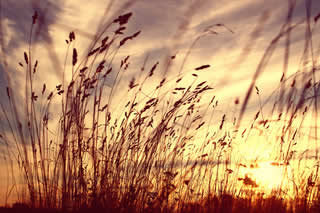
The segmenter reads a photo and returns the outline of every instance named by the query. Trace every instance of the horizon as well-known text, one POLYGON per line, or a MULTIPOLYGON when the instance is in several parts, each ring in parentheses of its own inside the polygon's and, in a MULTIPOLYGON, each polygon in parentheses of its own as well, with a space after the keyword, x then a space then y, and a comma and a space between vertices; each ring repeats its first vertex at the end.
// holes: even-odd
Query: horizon
MULTIPOLYGON (((176 116, 167 128, 162 140, 168 143, 168 153, 159 154, 152 167, 157 172, 167 168, 181 172, 181 177, 188 177, 189 169, 199 167, 216 169, 216 176, 212 170, 204 187, 213 180, 215 184, 232 178, 230 190, 238 195, 245 185, 245 180, 251 180, 252 191, 270 194, 281 189, 290 199, 302 192, 295 183, 319 185, 319 176, 318 111, 317 106, 319 83, 319 29, 320 1, 308 0, 269 1, 257 0, 234 1, 228 0, 216 2, 208 0, 193 1, 185 4, 181 2, 134 0, 124 2, 94 0, 89 5, 83 1, 24 1, 12 0, 6 4, 0 1, 0 35, 1 39, 0 90, 2 111, 0 115, 0 169, 5 173, 0 173, 0 206, 15 202, 18 197, 20 185, 23 193, 26 179, 18 164, 25 154, 17 148, 27 146, 32 157, 32 134, 28 133, 29 118, 25 114, 24 105, 38 100, 39 105, 30 105, 31 115, 37 123, 36 111, 47 123, 47 133, 43 135, 45 147, 55 146, 54 160, 58 158, 63 147, 61 137, 63 126, 60 122, 69 115, 66 110, 70 103, 70 112, 75 109, 68 98, 71 81, 80 82, 82 72, 89 76, 93 69, 101 65, 104 72, 108 72, 108 77, 96 85, 104 89, 96 90, 95 99, 88 98, 86 107, 97 102, 96 95, 100 91, 99 108, 83 112, 84 119, 80 138, 96 138, 96 146, 104 143, 102 139, 105 135, 124 132, 120 127, 128 123, 127 129, 135 119, 128 116, 127 107, 131 107, 132 116, 150 112, 144 119, 161 124, 161 120, 170 117, 169 106, 173 106, 172 111, 176 116), (100 57, 106 61, 99 62, 100 56, 93 51, 106 34, 114 49, 100 57), (35 92, 26 97, 28 86, 26 71, 35 73, 29 83, 35 92), (19 142, 19 121, 22 125, 26 142, 19 142), (114 124, 109 130, 102 133, 94 122, 103 126, 114 124), (180 151, 176 154, 171 150, 177 143, 180 151), (86 64, 91 72, 80 71, 86 64), (151 104, 144 112, 142 103, 151 104), (50 102, 51 109, 44 108, 46 101, 50 102), (190 99, 185 98, 190 84, 190 99), (51 102, 50 91, 56 91, 51 102), (90 61, 91 54, 98 59, 90 61), (194 112, 199 115, 188 118, 194 112), (186 107, 193 101, 195 106, 186 107), (113 116, 108 121, 109 111, 113 116), (105 110, 107 115, 99 117, 105 110), (112 44, 113 40, 121 45, 112 44), (12 160, 12 165, 6 164, 12 160), (11 121, 16 124, 10 126, 11 121), (172 165, 169 158, 173 159, 172 165)), ((87 161, 85 165, 95 170, 95 155, 87 151, 76 163, 87 161)), ((144 137, 151 137, 157 129, 149 125, 144 127, 144 137)), ((137 167, 127 162, 123 165, 126 171, 132 171, 137 167)), ((98 155, 103 156, 104 144, 101 151, 96 147, 98 155)), ((129 154, 130 145, 124 145, 129 154)), ((114 136, 109 140, 116 140, 118 136, 114 136)), ((142 158, 136 156, 137 163, 142 158)), ((207 191, 198 186, 199 191, 207 191)))

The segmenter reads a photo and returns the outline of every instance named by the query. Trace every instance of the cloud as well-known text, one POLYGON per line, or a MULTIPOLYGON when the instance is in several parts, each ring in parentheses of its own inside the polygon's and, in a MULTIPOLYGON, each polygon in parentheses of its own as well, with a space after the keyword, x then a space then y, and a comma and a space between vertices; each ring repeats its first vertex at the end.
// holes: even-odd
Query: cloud
POLYGON ((10 31, 14 32, 7 46, 7 48, 11 50, 18 47, 24 43, 28 41, 28 37, 30 32, 32 20, 32 16, 35 10, 38 14, 38 22, 36 26, 35 33, 36 38, 35 42, 51 42, 52 39, 50 35, 50 27, 56 22, 63 10, 63 1, 59 0, 55 1, 51 0, 35 1, 37 0, 12 0, 10 1, 6 1, 6 4, 2 4, 2 20, 8 20, 9 24, 10 31))
MULTIPOLYGON (((63 1, 59 0, 45 0, 41 1, 33 0, 11 0, 0 3, 1 15, 0 19, 1 23, 1 31, 0 35, 1 39, 1 55, 2 57, 0 69, 0 94, 2 98, 1 100, 6 112, 10 116, 10 110, 9 101, 7 97, 6 87, 10 86, 14 95, 17 106, 21 106, 24 104, 22 91, 24 87, 24 75, 18 65, 18 61, 22 61, 23 51, 26 51, 30 33, 34 11, 37 11, 38 15, 37 23, 34 26, 33 30, 32 43, 36 45, 40 44, 46 47, 49 56, 54 65, 53 67, 58 67, 59 65, 58 57, 53 47, 53 40, 51 31, 52 27, 57 21, 63 11, 63 1), (11 79, 9 84, 8 79, 11 79)), ((1 112, 1 129, 6 132, 10 130, 8 125, 3 118, 3 114, 1 112)), ((17 110, 23 110, 23 107, 21 107, 17 110)), ((21 122, 25 118, 20 118, 21 122)))
MULTIPOLYGON (((63 10, 63 1, 59 0, 55 1, 51 0, 35 1, 37 0, 11 0, 1 4, 1 15, 2 33, 0 34, 2 43, 2 52, 3 58, 6 58, 7 62, 1 61, 3 67, 1 67, 1 79, 5 81, 4 72, 5 71, 12 74, 17 73, 16 66, 18 63, 15 59, 17 53, 22 56, 23 52, 19 52, 22 48, 26 48, 27 43, 29 42, 29 38, 34 11, 37 11, 38 15, 37 24, 34 26, 32 40, 33 44, 41 44, 48 48, 47 50, 52 61, 59 66, 58 58, 54 50, 52 41, 51 28, 59 18, 63 10), (9 62, 8 66, 4 65, 9 62)), ((21 84, 17 84, 18 87, 21 84)))

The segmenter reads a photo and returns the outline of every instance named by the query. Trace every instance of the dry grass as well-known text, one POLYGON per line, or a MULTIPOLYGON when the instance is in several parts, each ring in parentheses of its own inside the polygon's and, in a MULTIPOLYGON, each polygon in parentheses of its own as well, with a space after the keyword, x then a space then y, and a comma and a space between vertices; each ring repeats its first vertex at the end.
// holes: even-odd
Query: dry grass
MULTIPOLYGON (((253 129, 258 127, 267 133, 274 120, 283 122, 277 128, 274 144, 279 144, 278 160, 287 166, 293 159, 293 149, 299 138, 302 124, 308 113, 317 113, 317 92, 320 84, 316 79, 317 63, 315 54, 312 66, 302 73, 297 73, 293 76, 286 76, 290 47, 290 32, 302 24, 306 25, 305 48, 303 52, 304 60, 308 60, 305 51, 314 52, 311 42, 312 36, 311 17, 296 24, 292 24, 291 16, 295 5, 290 1, 287 19, 278 35, 273 39, 260 62, 249 88, 241 104, 240 114, 233 122, 229 122, 228 113, 222 116, 219 124, 215 125, 210 123, 218 103, 214 97, 208 101, 202 98, 212 90, 208 82, 198 82, 199 71, 207 69, 210 65, 202 65, 193 69, 192 73, 181 75, 181 69, 177 78, 170 79, 165 76, 156 83, 154 73, 158 71, 158 61, 149 67, 142 67, 141 72, 127 82, 124 89, 123 76, 130 68, 130 56, 123 58, 118 66, 113 66, 117 53, 129 43, 134 41, 141 31, 125 36, 125 30, 132 14, 128 12, 115 19, 95 37, 86 56, 80 60, 74 42, 76 36, 72 31, 66 41, 68 51, 72 50, 71 70, 62 73, 71 72, 71 80, 62 82, 49 92, 45 83, 40 91, 36 91, 34 83, 38 62, 32 57, 32 29, 37 23, 37 13, 32 17, 32 21, 28 52, 24 52, 24 62, 19 65, 25 69, 26 79, 24 110, 16 104, 14 89, 10 86, 6 89, 10 108, 1 105, 1 110, 10 131, 1 133, 1 141, 6 143, 9 165, 18 164, 23 176, 24 183, 27 187, 28 196, 24 201, 32 208, 58 210, 88 211, 92 209, 114 212, 318 212, 320 208, 319 172, 319 159, 317 154, 315 161, 318 165, 306 171, 298 183, 293 180, 295 186, 294 200, 284 199, 285 195, 281 186, 268 196, 254 189, 259 186, 248 175, 243 178, 237 177, 241 162, 236 162, 237 166, 231 170, 232 152, 234 142, 250 135, 253 129), (261 102, 259 110, 248 127, 242 126, 242 119, 254 90, 260 98, 259 90, 255 85, 258 78, 264 70, 281 39, 286 39, 283 74, 272 113, 262 115, 263 109, 261 102), (120 103, 114 103, 116 93, 120 88, 127 90, 127 98, 120 103), (61 108, 58 120, 51 115, 51 104, 56 101, 60 103, 61 108), (185 87, 180 81, 188 75, 194 77, 194 81, 185 87), (149 94, 144 94, 144 86, 151 81, 155 89, 149 94), (111 87, 106 86, 106 81, 113 72, 115 77, 111 87), (195 132, 205 131, 200 145, 195 132), (58 135, 52 135, 51 130, 55 119, 58 135), (118 105, 117 111, 111 110, 114 104, 118 105), (108 32, 113 27, 118 27, 113 33, 108 32)), ((186 56, 186 60, 192 49, 192 45, 186 56)), ((240 105, 238 98, 234 104, 240 105)))

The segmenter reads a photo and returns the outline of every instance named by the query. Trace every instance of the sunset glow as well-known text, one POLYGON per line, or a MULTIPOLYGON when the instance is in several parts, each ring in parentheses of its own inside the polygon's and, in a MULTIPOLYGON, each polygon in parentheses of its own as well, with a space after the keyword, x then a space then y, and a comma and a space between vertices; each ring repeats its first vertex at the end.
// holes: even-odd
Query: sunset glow
POLYGON ((266 193, 268 193, 273 190, 274 190, 286 181, 287 181, 287 175, 285 171, 286 168, 283 166, 279 166, 279 164, 269 161, 271 162, 260 162, 256 164, 251 164, 252 166, 245 167, 241 167, 239 170, 240 176, 247 176, 257 183, 259 190, 266 191, 266 193))
POLYGON ((124 212, 140 213, 149 212, 190 213, 204 212, 227 213, 270 213, 320 213, 320 97, 320 0, 314 0, 200 0, 184 1, 166 0, 123 0, 8 0, 0 3, 0 213, 2 208, 49 210, 74 213, 79 211, 124 212))

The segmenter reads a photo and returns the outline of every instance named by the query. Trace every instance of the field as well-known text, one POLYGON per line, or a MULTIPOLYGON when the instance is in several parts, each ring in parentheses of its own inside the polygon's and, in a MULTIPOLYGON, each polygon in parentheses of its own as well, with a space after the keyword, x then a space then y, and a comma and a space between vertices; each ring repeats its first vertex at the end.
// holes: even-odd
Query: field
MULTIPOLYGON (((101 25, 87 47, 77 47, 78 32, 71 31, 65 39, 65 55, 58 83, 53 85, 46 71, 34 49, 41 15, 36 11, 30 15, 30 31, 27 42, 27 49, 22 52, 20 61, 2 60, 1 71, 5 77, 6 87, 1 87, 5 94, 1 101, 0 146, 3 162, 0 168, 4 170, 6 182, 4 189, 5 199, 1 212, 58 212, 62 211, 81 212, 216 212, 290 212, 294 213, 320 212, 320 164, 318 134, 319 52, 319 34, 317 30, 320 13, 311 16, 312 1, 305 0, 305 14, 301 20, 293 18, 298 1, 288 0, 286 14, 279 30, 262 51, 261 58, 253 57, 251 53, 256 42, 264 36, 262 32, 268 15, 264 14, 252 29, 251 35, 230 69, 230 73, 224 75, 219 82, 212 83, 210 78, 217 78, 211 60, 207 63, 189 62, 198 45, 214 34, 222 37, 238 34, 225 23, 216 23, 200 31, 183 51, 179 53, 180 37, 187 31, 182 27, 178 30, 170 50, 160 59, 146 53, 139 65, 131 65, 136 61, 131 54, 130 44, 143 37, 143 30, 135 29, 129 32, 131 21, 135 14, 129 11, 117 13, 101 25), (227 87, 224 79, 236 74, 237 70, 246 59, 257 65, 245 85, 231 89, 243 91, 242 96, 229 97, 218 94, 219 88, 227 87), (268 86, 270 91, 264 91, 258 85, 263 83, 274 55, 278 57, 279 68, 276 83, 268 86), (13 66, 23 74, 23 89, 18 91, 16 78, 7 70, 13 66), (304 33, 300 46, 294 45, 293 35, 302 29, 304 33), (299 54, 299 67, 295 71, 290 65, 291 57, 299 54)), ((192 15, 191 5, 186 14, 192 15)))

